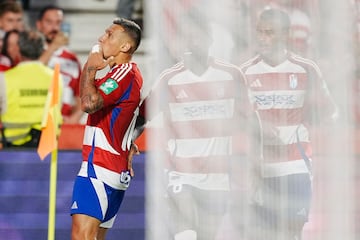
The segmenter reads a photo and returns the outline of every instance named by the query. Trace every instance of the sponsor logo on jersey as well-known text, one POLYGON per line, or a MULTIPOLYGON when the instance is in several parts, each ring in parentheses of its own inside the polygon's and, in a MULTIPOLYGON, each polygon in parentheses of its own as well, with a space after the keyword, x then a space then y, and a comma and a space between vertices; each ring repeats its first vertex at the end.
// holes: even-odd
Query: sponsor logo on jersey
POLYGON ((225 106, 222 104, 205 104, 207 105, 193 106, 189 106, 184 108, 184 115, 188 116, 189 117, 200 117, 200 116, 204 117, 208 117, 213 116, 213 117, 217 116, 221 116, 225 114, 225 106))
POLYGON ((289 84, 290 88, 295 89, 297 87, 298 83, 298 79, 296 75, 294 74, 290 74, 289 77, 289 84))
POLYGON ((98 88, 102 91, 107 95, 114 91, 114 90, 118 88, 118 86, 117 82, 113 79, 110 78, 108 79, 98 88))
POLYGON ((254 96, 257 104, 263 106, 271 106, 275 107, 278 106, 291 105, 295 103, 296 101, 295 96, 293 95, 288 95, 283 94, 285 95, 258 95, 254 96))

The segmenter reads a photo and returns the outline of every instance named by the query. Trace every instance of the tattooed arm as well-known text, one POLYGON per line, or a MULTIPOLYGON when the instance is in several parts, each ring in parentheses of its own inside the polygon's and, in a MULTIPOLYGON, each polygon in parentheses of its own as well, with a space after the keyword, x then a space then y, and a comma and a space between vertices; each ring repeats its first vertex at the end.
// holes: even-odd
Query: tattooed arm
POLYGON ((80 80, 80 89, 81 107, 84 112, 90 113, 90 114, 95 112, 103 107, 103 99, 96 87, 94 81, 95 83, 95 77, 97 69, 94 67, 90 66, 89 67, 87 62, 83 69, 80 80))
POLYGON ((106 67, 113 59, 113 57, 111 57, 106 60, 103 59, 103 54, 101 49, 97 50, 99 51, 94 52, 94 51, 90 52, 88 59, 83 68, 82 73, 80 79, 80 87, 81 109, 85 112, 90 114, 97 111, 103 107, 103 99, 101 95, 95 85, 95 79, 97 70, 100 70, 106 67))

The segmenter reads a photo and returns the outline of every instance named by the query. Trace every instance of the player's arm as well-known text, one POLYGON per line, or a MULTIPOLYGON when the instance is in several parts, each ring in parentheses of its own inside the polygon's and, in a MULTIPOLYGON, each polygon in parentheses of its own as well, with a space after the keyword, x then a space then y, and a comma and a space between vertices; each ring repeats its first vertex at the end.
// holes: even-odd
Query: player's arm
POLYGON ((95 112, 103 107, 103 99, 101 95, 98 91, 95 85, 95 78, 97 69, 93 66, 89 66, 87 62, 84 66, 83 72, 82 72, 80 80, 80 88, 81 108, 82 110, 90 114, 95 112))
POLYGON ((97 44, 97 49, 93 48, 89 55, 88 59, 83 68, 80 78, 80 89, 81 109, 85 112, 90 114, 95 112, 102 108, 104 104, 104 100, 102 96, 95 85, 96 72, 106 67, 113 58, 111 57, 106 60, 103 59, 103 55, 102 51, 97 44))

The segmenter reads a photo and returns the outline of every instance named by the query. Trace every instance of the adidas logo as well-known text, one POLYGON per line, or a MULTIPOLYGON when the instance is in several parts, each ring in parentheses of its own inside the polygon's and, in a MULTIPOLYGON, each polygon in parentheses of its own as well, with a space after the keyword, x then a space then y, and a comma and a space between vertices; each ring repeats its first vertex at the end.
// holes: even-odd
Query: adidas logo
POLYGON ((78 209, 77 203, 78 202, 74 201, 71 207, 71 209, 78 209))
POLYGON ((257 79, 251 83, 250 86, 251 87, 262 87, 262 85, 259 79, 257 79))
POLYGON ((182 90, 177 94, 176 99, 181 99, 188 98, 188 96, 184 90, 182 90))

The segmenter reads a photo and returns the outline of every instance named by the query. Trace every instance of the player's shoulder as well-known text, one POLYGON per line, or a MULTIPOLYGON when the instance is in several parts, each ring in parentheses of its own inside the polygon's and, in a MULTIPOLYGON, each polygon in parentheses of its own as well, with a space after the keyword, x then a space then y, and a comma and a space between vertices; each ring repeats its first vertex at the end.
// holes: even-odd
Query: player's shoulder
POLYGON ((257 54, 255 55, 244 62, 240 64, 239 68, 243 71, 244 71, 248 68, 254 65, 255 65, 261 61, 262 59, 260 55, 261 54, 257 54))
POLYGON ((237 78, 242 77, 243 75, 243 73, 239 66, 236 65, 230 62, 220 58, 216 58, 212 57, 210 59, 210 66, 214 68, 222 71, 231 74, 237 78))
POLYGON ((158 79, 161 80, 169 79, 174 76, 186 70, 185 65, 183 61, 181 61, 175 64, 171 67, 164 70, 160 73, 158 79))
POLYGON ((123 79, 126 78, 134 76, 134 75, 137 74, 136 68, 137 70, 137 65, 133 63, 129 62, 126 63, 118 64, 114 66, 109 70, 108 75, 111 78, 117 81, 118 82, 123 79))
POLYGON ((295 53, 291 52, 290 51, 288 60, 303 67, 309 71, 313 71, 321 75, 321 71, 318 65, 314 60, 307 58, 295 53))

